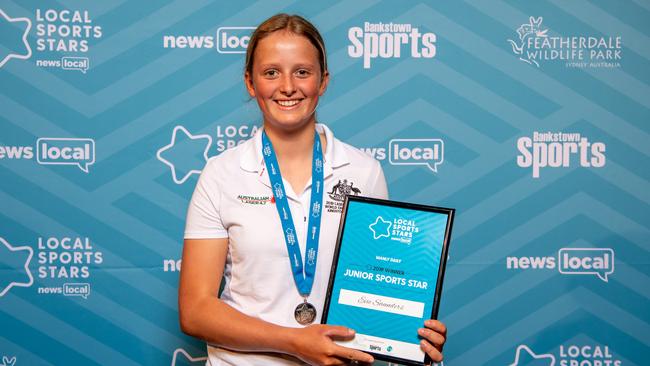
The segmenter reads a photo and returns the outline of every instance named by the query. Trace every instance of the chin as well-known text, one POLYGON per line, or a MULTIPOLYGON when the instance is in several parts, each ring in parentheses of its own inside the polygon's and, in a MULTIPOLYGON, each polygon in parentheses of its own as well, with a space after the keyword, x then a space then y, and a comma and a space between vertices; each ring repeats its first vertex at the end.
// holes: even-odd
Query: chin
POLYGON ((316 123, 314 119, 310 118, 305 120, 277 120, 267 123, 273 128, 285 131, 296 131, 311 125, 312 123, 316 123))

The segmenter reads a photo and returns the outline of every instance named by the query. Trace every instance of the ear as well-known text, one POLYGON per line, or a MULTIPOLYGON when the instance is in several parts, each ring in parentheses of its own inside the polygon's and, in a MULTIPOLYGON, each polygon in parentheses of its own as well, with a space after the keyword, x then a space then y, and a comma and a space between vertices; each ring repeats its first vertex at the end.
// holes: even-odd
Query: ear
POLYGON ((246 71, 244 76, 246 88, 251 98, 255 98, 256 97, 255 93, 255 89, 253 83, 252 77, 248 71, 246 71))
POLYGON ((329 81, 329 72, 326 70, 325 70, 323 75, 319 89, 319 96, 322 96, 325 92, 327 88, 329 81))

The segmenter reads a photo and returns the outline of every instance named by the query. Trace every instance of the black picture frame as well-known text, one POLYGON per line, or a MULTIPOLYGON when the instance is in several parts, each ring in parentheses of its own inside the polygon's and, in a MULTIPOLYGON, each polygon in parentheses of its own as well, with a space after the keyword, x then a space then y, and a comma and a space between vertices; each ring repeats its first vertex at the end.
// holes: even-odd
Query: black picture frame
MULTIPOLYGON (((359 196, 354 196, 348 195, 345 199, 341 215, 336 244, 331 269, 328 287, 322 315, 321 324, 327 324, 327 320, 332 296, 332 292, 336 278, 336 274, 343 236, 345 230, 346 220, 349 204, 354 201, 386 206, 410 209, 444 214, 448 215, 447 226, 445 230, 444 238, 441 253, 440 264, 436 279, 436 287, 430 319, 437 319, 439 308, 443 282, 452 230, 455 209, 388 200, 359 196)), ((430 358, 425 352, 425 358, 423 362, 419 362, 372 352, 365 350, 361 351, 371 354, 375 359, 412 366, 424 366, 433 363, 430 358)), ((417 329, 412 330, 416 333, 417 329)))

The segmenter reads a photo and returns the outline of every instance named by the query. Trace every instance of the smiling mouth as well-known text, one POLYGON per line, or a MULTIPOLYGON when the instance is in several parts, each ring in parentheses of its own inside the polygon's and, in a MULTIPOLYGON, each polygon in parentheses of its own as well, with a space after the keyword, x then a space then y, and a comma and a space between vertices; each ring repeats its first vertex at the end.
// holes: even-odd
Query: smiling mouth
POLYGON ((275 102, 279 104, 280 106, 285 107, 292 107, 298 104, 301 100, 302 99, 298 99, 294 100, 276 100, 275 102))

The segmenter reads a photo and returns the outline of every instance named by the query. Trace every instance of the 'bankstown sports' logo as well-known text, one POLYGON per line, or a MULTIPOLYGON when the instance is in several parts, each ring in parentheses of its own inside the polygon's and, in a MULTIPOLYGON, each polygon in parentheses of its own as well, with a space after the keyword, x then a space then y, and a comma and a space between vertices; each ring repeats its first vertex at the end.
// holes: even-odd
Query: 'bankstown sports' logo
POLYGON ((414 58, 433 58, 436 54, 436 34, 430 32, 420 33, 419 29, 409 24, 391 23, 376 23, 364 22, 364 27, 357 26, 349 28, 348 33, 348 38, 351 43, 348 47, 348 55, 353 58, 363 58, 363 68, 368 70, 371 66, 371 60, 377 58, 399 58, 403 56, 414 58))
POLYGON ((566 67, 587 68, 620 68, 622 45, 621 36, 586 36, 582 35, 576 36, 548 36, 548 29, 542 26, 543 18, 530 16, 528 23, 522 24, 517 30, 518 40, 508 39, 513 51, 523 62, 540 67, 540 62, 551 61, 563 61, 566 67))
POLYGON ((555 168, 562 167, 566 168, 578 165, 584 168, 600 168, 606 165, 606 155, 605 157, 606 145, 602 142, 592 142, 587 138, 578 133, 548 132, 534 132, 532 137, 520 137, 517 141, 517 148, 521 154, 516 157, 518 167, 527 168, 532 167, 532 178, 539 178, 541 169, 546 167, 555 168))

